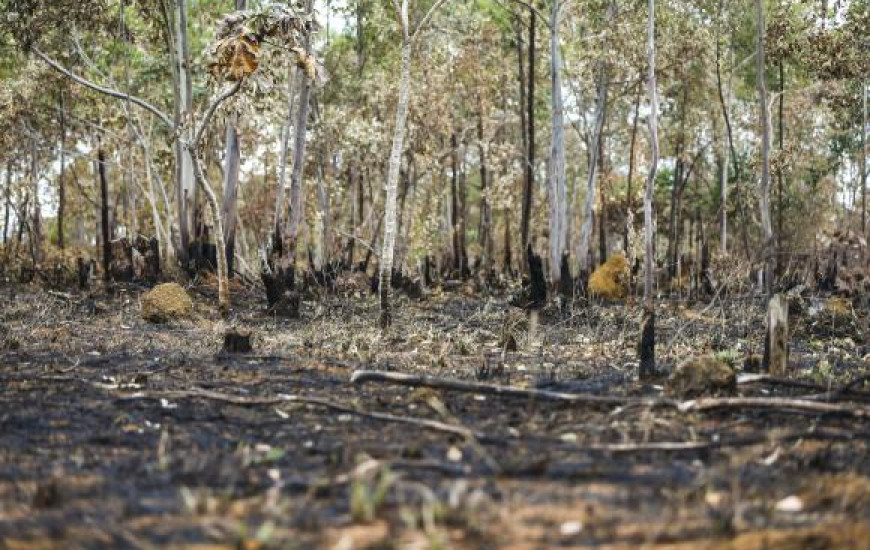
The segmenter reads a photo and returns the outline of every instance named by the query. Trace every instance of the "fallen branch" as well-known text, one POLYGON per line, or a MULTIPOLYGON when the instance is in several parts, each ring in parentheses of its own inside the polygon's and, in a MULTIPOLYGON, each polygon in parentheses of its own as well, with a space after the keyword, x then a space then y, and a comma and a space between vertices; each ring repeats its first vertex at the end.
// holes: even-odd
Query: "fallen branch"
POLYGON ((870 418, 870 408, 853 404, 839 405, 802 399, 750 397, 718 398, 708 398, 679 402, 669 399, 650 399, 557 392, 500 385, 493 385, 476 382, 391 372, 359 370, 352 373, 351 383, 384 382, 408 386, 427 387, 439 389, 484 394, 547 400, 576 404, 624 406, 629 405, 642 405, 650 407, 674 408, 681 412, 698 412, 717 409, 774 409, 780 412, 796 411, 823 414, 840 414, 862 418, 870 418))
POLYGON ((682 412, 698 412, 719 409, 773 409, 779 412, 785 412, 792 411, 821 414, 838 414, 860 418, 870 418, 870 408, 860 406, 853 404, 842 405, 813 401, 804 399, 750 397, 733 397, 731 398, 705 398, 687 401, 678 404, 677 408, 682 412))
POLYGON ((558 392, 546 390, 521 388, 513 386, 494 385, 477 382, 441 378, 424 375, 416 375, 400 373, 364 370, 356 370, 351 377, 351 383, 358 384, 370 382, 384 382, 408 386, 424 387, 482 394, 547 400, 579 404, 624 406, 629 405, 641 405, 676 408, 678 403, 669 399, 651 399, 558 392))
POLYGON ((597 444, 581 445, 582 450, 618 454, 623 453, 648 452, 688 452, 709 450, 732 447, 743 447, 768 443, 784 443, 802 440, 827 441, 839 441, 866 440, 870 439, 870 432, 858 432, 854 433, 840 430, 812 429, 791 432, 778 435, 773 435, 766 433, 709 441, 681 441, 611 444, 597 444))
POLYGON ((148 399, 154 400, 167 399, 202 398, 242 406, 275 405, 298 403, 321 407, 374 420, 407 424, 431 430, 489 442, 498 442, 502 440, 492 436, 471 430, 467 428, 433 420, 393 415, 388 413, 368 412, 320 398, 308 396, 281 394, 271 397, 248 397, 222 393, 197 388, 189 390, 150 391, 120 394, 120 398, 125 400, 148 399))

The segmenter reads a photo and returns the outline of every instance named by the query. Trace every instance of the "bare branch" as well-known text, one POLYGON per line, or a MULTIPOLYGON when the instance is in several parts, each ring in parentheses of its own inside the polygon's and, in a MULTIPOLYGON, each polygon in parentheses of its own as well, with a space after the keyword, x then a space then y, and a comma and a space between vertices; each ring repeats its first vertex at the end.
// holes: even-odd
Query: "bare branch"
POLYGON ((214 114, 221 103, 237 93, 241 86, 243 80, 237 80, 232 86, 228 88, 212 101, 205 113, 196 130, 191 146, 196 147, 200 141, 214 114))
POLYGON ((41 59, 54 69, 79 84, 97 92, 119 99, 127 100, 149 111, 156 116, 171 130, 175 130, 175 125, 167 114, 148 102, 137 97, 117 90, 99 85, 76 74, 60 65, 58 62, 48 56, 39 49, 35 47, 31 50, 41 59))
POLYGON ((545 400, 592 405, 638 405, 676 407, 676 402, 665 399, 651 399, 570 393, 524 388, 502 385, 493 385, 470 381, 441 378, 424 375, 414 375, 401 373, 361 370, 356 370, 351 377, 351 383, 384 382, 408 386, 428 387, 442 389, 512 397, 533 398, 545 400))
MULTIPOLYGON (((427 25, 429 21, 437 10, 447 1, 445 0, 437 0, 430 8, 428 11, 416 26, 414 30, 410 35, 410 40, 415 40, 419 34, 421 30, 427 25)), ((407 22, 407 14, 405 14, 405 19, 407 22)))

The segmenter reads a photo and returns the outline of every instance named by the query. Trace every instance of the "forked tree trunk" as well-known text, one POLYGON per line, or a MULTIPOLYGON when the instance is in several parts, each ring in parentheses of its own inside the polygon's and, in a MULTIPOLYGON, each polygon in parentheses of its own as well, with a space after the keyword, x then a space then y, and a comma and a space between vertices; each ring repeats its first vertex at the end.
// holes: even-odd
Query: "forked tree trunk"
POLYGON ((658 99, 656 87, 655 62, 655 0, 648 0, 648 27, 647 46, 648 68, 648 85, 650 108, 648 119, 650 134, 650 167, 646 183, 644 199, 644 284, 643 313, 639 346, 639 378, 649 380, 655 373, 655 322, 653 224, 653 203, 654 189, 659 153, 657 121, 658 111, 658 99))

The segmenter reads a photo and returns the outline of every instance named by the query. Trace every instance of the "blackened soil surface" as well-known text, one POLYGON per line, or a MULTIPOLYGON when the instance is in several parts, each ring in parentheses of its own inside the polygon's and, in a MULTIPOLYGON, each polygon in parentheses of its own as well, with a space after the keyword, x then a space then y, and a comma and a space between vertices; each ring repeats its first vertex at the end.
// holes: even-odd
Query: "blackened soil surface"
MULTIPOLYGON (((573 405, 379 384, 351 385, 353 369, 367 368, 604 395, 660 397, 661 387, 637 383, 634 364, 639 308, 622 305, 597 305, 562 314, 544 312, 534 329, 503 299, 438 292, 426 302, 399 302, 394 330, 382 337, 376 329, 376 301, 370 297, 327 297, 306 303, 301 321, 274 320, 259 313, 258 297, 237 293, 235 318, 218 322, 209 290, 191 289, 198 317, 182 324, 152 326, 139 318, 140 288, 129 288, 98 296, 54 293, 23 286, 0 287, 0 548, 562 548, 865 548, 870 536, 870 467, 868 418, 740 408, 689 414, 669 408, 573 405), (220 357, 224 332, 232 326, 254 331, 254 353, 220 357), (360 416, 356 411, 435 421, 472 430, 477 436, 453 434, 384 417, 360 416), (643 450, 637 444, 701 442, 701 449, 643 450), (501 353, 505 331, 515 334, 520 351, 501 353), (267 399, 284 395, 320 398, 319 404, 267 399)), ((761 303, 734 299, 713 307, 667 303, 660 309, 658 325, 660 367, 665 370, 684 357, 717 350, 740 365, 747 354, 760 351, 761 303)), ((740 384, 742 396, 794 397, 823 392, 869 373, 866 317, 859 312, 850 322, 857 328, 844 336, 796 318, 790 378, 804 385, 740 384)), ((836 398, 857 408, 870 405, 865 386, 836 398)))

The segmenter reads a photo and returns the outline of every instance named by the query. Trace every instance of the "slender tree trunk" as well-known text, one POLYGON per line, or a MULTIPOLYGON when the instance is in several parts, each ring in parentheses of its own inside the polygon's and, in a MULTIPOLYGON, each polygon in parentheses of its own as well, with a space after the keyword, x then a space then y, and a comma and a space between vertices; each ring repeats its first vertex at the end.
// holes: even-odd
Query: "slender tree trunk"
MULTIPOLYGON (((169 227, 162 224, 154 189, 154 181, 155 177, 160 177, 158 171, 152 169, 152 165, 149 156, 148 150, 143 141, 143 163, 145 171, 145 177, 148 186, 146 197, 150 204, 152 213, 152 220, 154 227, 155 233, 160 241, 162 250, 160 255, 162 264, 166 265, 165 262, 167 255, 173 254, 171 239, 171 233, 169 227)), ((157 184, 162 186, 162 181, 157 184)), ((167 209, 167 216, 170 214, 167 209)))
POLYGON ((550 21, 551 53, 551 105, 552 137, 550 157, 550 187, 549 191, 550 221, 549 225, 550 233, 550 282, 554 288, 559 285, 561 261, 567 239, 566 230, 567 206, 567 190, 565 160, 564 121, 563 104, 561 90, 562 86, 561 73, 561 53, 558 33, 561 3, 559 0, 553 0, 550 21))
POLYGON ((459 202, 458 223, 458 232, 460 259, 460 276, 464 279, 469 277, 470 273, 467 249, 467 194, 468 188, 467 184, 466 163, 466 147, 463 143, 462 156, 459 163, 460 169, 458 181, 458 198, 459 202))
POLYGON ((671 279, 678 277, 677 266, 680 250, 680 233, 679 228, 681 221, 680 215, 682 192, 686 167, 683 157, 685 153, 686 131, 686 116, 688 101, 688 84, 684 81, 680 113, 680 129, 675 154, 676 160, 671 193, 669 216, 668 241, 668 274, 671 279))
POLYGON ((356 236, 361 236, 365 228, 365 196, 363 171, 357 167, 356 185, 357 189, 357 205, 356 209, 357 215, 356 224, 354 230, 356 236))
POLYGON ((602 131, 604 125, 608 93, 607 72, 604 62, 599 65, 596 89, 597 93, 595 116, 595 124, 591 141, 591 148, 589 152, 586 194, 584 201, 584 212, 581 227, 578 251, 578 257, 580 269, 580 278, 583 282, 588 279, 590 268, 590 250, 593 230, 594 208, 596 201, 596 186, 597 170, 600 142, 602 131))
POLYGON ((510 209, 504 208, 504 263, 503 268, 504 272, 509 274, 512 273, 512 254, 511 231, 511 220, 510 209))
MULTIPOLYGON (((524 181, 521 224, 522 251, 527 251, 530 240, 531 211, 533 206, 534 192, 535 139, 534 130, 535 77, 535 38, 536 16, 534 10, 530 10, 530 16, 528 46, 528 69, 527 80, 528 92, 526 96, 526 124, 527 148, 525 156, 525 177, 524 181)), ((527 261, 522 263, 527 266, 527 261)))
POLYGON ((31 144, 31 178, 33 189, 32 225, 30 235, 33 260, 37 263, 42 260, 42 227, 41 204, 39 193, 39 184, 38 161, 37 144, 34 139, 31 144))
POLYGON ((600 203, 598 220, 599 224, 599 264, 604 264, 607 259, 607 195, 605 185, 607 173, 606 168, 604 131, 600 137, 598 161, 599 163, 599 172, 602 178, 600 196, 600 203))
MULTIPOLYGON (((238 122, 238 115, 231 115, 226 125, 226 137, 224 167, 223 194, 222 214, 224 222, 224 238, 226 245, 227 270, 228 277, 233 277, 234 273, 235 241, 240 158, 240 146, 237 126, 238 122)), ((246 9, 247 0, 235 0, 235 10, 242 10, 246 9)))
POLYGON ((394 131, 387 175, 384 223, 384 235, 379 268, 380 324, 382 329, 388 328, 392 321, 392 287, 391 282, 396 238, 397 198, 397 190, 406 127, 410 90, 411 44, 407 29, 407 11, 405 2, 402 25, 404 34, 401 51, 401 71, 398 94, 394 131))
MULTIPOLYGON (((292 166, 290 196, 290 217, 287 252, 291 266, 295 266, 299 232, 304 208, 302 182, 303 184, 304 164, 308 117, 310 105, 311 83, 303 71, 299 76, 302 78, 296 124, 293 162, 292 166)), ((306 50, 310 50, 310 44, 306 41, 306 50)))
MULTIPOLYGON (((177 19, 175 27, 176 41, 176 59, 178 79, 180 120, 190 116, 193 110, 192 85, 188 39, 188 21, 187 0, 177 0, 177 19)), ((179 151, 181 159, 180 166, 180 174, 182 210, 188 218, 186 224, 188 232, 192 225, 194 238, 197 247, 202 247, 202 235, 204 228, 202 224, 202 213, 198 188, 195 184, 191 153, 179 144, 179 151)), ((197 251, 197 259, 201 255, 197 251)), ((187 254, 186 245, 183 245, 187 254)))
POLYGON ((284 196, 287 189, 287 168, 289 152, 291 128, 293 124, 293 117, 295 102, 295 84, 301 71, 294 67, 289 70, 291 74, 287 90, 287 108, 285 122, 282 126, 278 173, 278 183, 276 191, 276 198, 273 225, 273 249, 280 253, 282 245, 282 232, 281 228, 284 224, 285 197, 284 196))
POLYGON ((655 374, 655 320, 653 222, 654 211, 653 206, 654 188, 659 154, 657 121, 658 113, 658 99, 656 87, 655 62, 655 0, 648 0, 648 37, 647 45, 648 67, 648 82, 650 109, 648 119, 651 151, 650 160, 650 168, 646 183, 644 199, 644 241, 645 245, 643 314, 639 347, 640 364, 639 375, 640 379, 648 379, 655 374))
POLYGON ((326 156, 321 148, 318 157, 317 195, 319 214, 317 224, 319 231, 319 239, 318 268, 324 272, 330 261, 331 247, 329 240, 329 229, 330 211, 329 196, 327 188, 327 180, 328 172, 326 164, 326 156))
MULTIPOLYGON (((515 39, 517 55, 518 69, 519 95, 518 107, 520 123, 521 152, 522 166, 525 175, 525 168, 528 161, 528 126, 526 118, 526 75, 525 71, 522 26, 522 18, 518 13, 515 19, 515 28, 516 32, 515 39)), ((521 196, 521 227, 525 227, 527 223, 522 221, 526 216, 526 180, 524 175, 521 196)))
POLYGON ((64 176, 65 176, 65 145, 66 127, 65 108, 63 92, 59 94, 60 137, 60 164, 58 178, 58 205, 57 218, 58 246, 62 251, 65 247, 64 230, 66 195, 64 176))
POLYGON ((633 193, 632 188, 635 160, 635 151, 639 114, 639 110, 642 88, 639 84, 637 95, 635 100, 635 104, 629 153, 629 163, 627 181, 626 204, 626 221, 623 238, 623 250, 627 257, 629 257, 629 234, 631 229, 628 224, 633 220, 633 193))
POLYGON ((111 278, 111 232, 109 224, 108 181, 107 182, 105 153, 98 139, 98 170, 100 185, 100 223, 103 254, 102 259, 104 275, 104 279, 108 282, 111 278))
POLYGON ((9 229, 10 221, 11 202, 12 188, 12 167, 13 165, 11 160, 8 160, 6 166, 6 171, 4 197, 4 214, 3 237, 3 242, 5 246, 8 242, 9 229))
POLYGON ((240 147, 238 133, 236 126, 237 122, 237 117, 233 115, 227 123, 225 134, 226 139, 224 163, 223 194, 222 216, 224 221, 224 239, 226 243, 226 254, 229 278, 233 276, 234 272, 235 239, 237 210, 237 202, 239 179, 240 155, 240 147))
MULTIPOLYGON (((731 58, 727 98, 722 83, 719 50, 717 46, 717 57, 716 70, 718 94, 725 124, 727 135, 727 142, 732 162, 735 197, 740 217, 740 223, 744 252, 749 260, 750 250, 748 236, 747 218, 744 206, 740 198, 740 192, 739 188, 740 174, 738 159, 734 143, 733 132, 729 115, 729 109, 732 92, 732 85, 734 66, 733 53, 733 45, 734 39, 732 33, 730 53, 731 58)), ((727 222, 727 203, 723 203, 722 208, 727 222)))
MULTIPOLYGON (((776 234, 776 262, 775 260, 776 271, 779 272, 782 259, 783 238, 784 194, 784 168, 781 164, 777 172, 777 211, 776 234)), ((784 72, 784 63, 781 58, 778 65, 779 73, 779 94, 778 117, 778 148, 781 156, 784 150, 784 81, 785 77, 784 72)))
POLYGON ((861 134, 862 156, 861 176, 862 184, 862 189, 861 193, 862 199, 862 213, 861 220, 862 234, 867 238, 867 206, 866 202, 867 192, 867 128, 868 124, 867 119, 867 85, 866 81, 862 80, 862 130, 861 134))
POLYGON ((727 214, 728 208, 728 164, 729 142, 728 133, 730 133, 730 128, 727 113, 727 109, 722 88, 720 64, 721 60, 721 45, 717 36, 716 51, 716 68, 717 86, 725 120, 723 135, 721 152, 719 153, 720 177, 720 252, 723 257, 727 256, 728 252, 728 218, 727 214))
POLYGON ((203 191, 210 206, 215 225, 217 268, 218 290, 218 309, 221 315, 225 317, 229 313, 230 303, 226 249, 222 216, 216 193, 208 182, 203 172, 200 159, 194 157, 196 144, 192 144, 187 148, 193 160, 194 177, 203 191))
POLYGON ((759 201, 763 247, 762 256, 764 264, 764 288, 768 297, 772 297, 773 281, 773 264, 772 260, 774 239, 770 211, 770 158, 771 125, 765 78, 765 47, 764 36, 766 27, 763 0, 756 0, 757 31, 756 69, 761 131, 761 177, 759 187, 759 201))
POLYGON ((481 104, 478 110, 478 141, 480 161, 479 167, 480 173, 480 226, 479 237, 482 253, 482 258, 481 267, 485 274, 489 275, 491 268, 493 250, 492 227, 492 216, 489 202, 488 191, 488 183, 486 147, 484 143, 484 135, 483 108, 481 104))
POLYGON ((452 250, 453 268, 456 273, 461 275, 463 269, 462 258, 462 249, 460 227, 460 221, 459 174, 458 145, 457 137, 455 131, 451 135, 451 198, 450 221, 452 240, 452 250))

